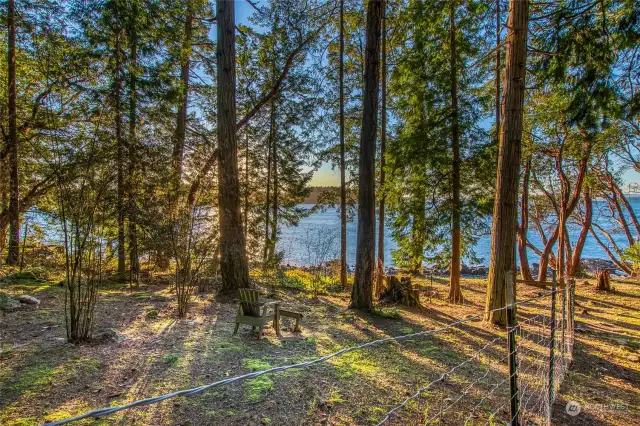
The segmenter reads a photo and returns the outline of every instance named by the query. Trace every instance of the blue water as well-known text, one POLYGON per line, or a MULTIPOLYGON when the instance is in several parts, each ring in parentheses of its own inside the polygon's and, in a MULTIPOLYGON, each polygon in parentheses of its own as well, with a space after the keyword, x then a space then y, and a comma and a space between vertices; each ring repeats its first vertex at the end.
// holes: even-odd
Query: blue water
MULTIPOLYGON (((322 211, 318 210, 300 221, 299 225, 295 227, 283 227, 277 246, 279 250, 284 252, 284 262, 299 265, 315 264, 328 260, 339 258, 340 242, 340 221, 338 209, 327 209, 322 211)), ((347 263, 352 266, 355 262, 357 226, 357 218, 347 224, 347 263)), ((476 257, 481 260, 479 264, 488 265, 491 239, 489 235, 481 235, 474 247, 476 257)), ((596 258, 609 259, 606 253, 589 233, 582 255, 583 258, 596 258)), ((604 202, 594 201, 594 213, 593 222, 601 225, 605 229, 612 232, 612 223, 601 214, 609 212, 604 202)), ((387 265, 392 263, 391 251, 398 248, 396 242, 391 235, 391 231, 387 228, 385 232, 385 261, 387 265)), ((530 228, 529 233, 529 239, 541 250, 544 246, 537 231, 530 228)), ((640 196, 629 196, 629 201, 636 214, 640 216, 640 196)), ((570 225, 568 230, 573 245, 577 239, 580 229, 578 225, 570 225)), ((613 238, 619 246, 624 248, 628 246, 626 237, 619 233, 614 233, 613 238)), ((533 251, 529 250, 529 263, 537 263, 540 259, 533 251)), ((462 259, 467 264, 475 263, 468 259, 462 259)), ((604 237, 600 237, 602 241, 608 244, 604 237)), ((306 208, 311 208, 311 205, 302 205, 306 208)), ((552 233, 548 230, 547 237, 552 233)))

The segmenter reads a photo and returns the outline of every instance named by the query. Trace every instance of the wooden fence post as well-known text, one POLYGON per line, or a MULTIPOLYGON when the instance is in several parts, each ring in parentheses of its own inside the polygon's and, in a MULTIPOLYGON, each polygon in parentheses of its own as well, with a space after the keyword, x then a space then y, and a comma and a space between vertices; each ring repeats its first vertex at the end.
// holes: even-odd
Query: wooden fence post
POLYGON ((515 310, 515 294, 514 287, 513 276, 510 272, 505 275, 506 287, 506 313, 508 336, 508 358, 510 390, 510 410, 511 420, 509 424, 512 426, 519 426, 518 376, 517 375, 518 368, 517 361, 517 353, 516 340, 517 330, 515 310))

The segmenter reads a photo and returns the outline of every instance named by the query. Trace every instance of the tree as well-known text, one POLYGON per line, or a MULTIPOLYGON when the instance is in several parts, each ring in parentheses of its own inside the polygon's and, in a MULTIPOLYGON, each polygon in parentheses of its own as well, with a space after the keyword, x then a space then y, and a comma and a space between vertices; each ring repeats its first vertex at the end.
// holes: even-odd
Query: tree
POLYGON ((375 163, 380 65, 380 43, 382 12, 382 0, 370 0, 367 10, 366 37, 366 51, 364 81, 363 114, 360 142, 358 208, 358 226, 356 252, 356 263, 350 308, 367 309, 372 308, 373 276, 376 267, 375 262, 375 163))
POLYGON ((492 158, 490 136, 480 125, 481 117, 490 115, 489 95, 480 95, 479 87, 487 82, 492 68, 477 58, 487 46, 487 42, 477 35, 481 33, 479 24, 487 11, 480 2, 428 2, 414 1, 396 16, 391 46, 394 66, 390 79, 390 102, 395 124, 395 134, 387 144, 385 194, 391 230, 399 248, 392 253, 395 264, 414 273, 421 273, 425 262, 439 268, 451 267, 452 300, 460 300, 459 277, 462 255, 474 261, 473 243, 484 230, 483 218, 491 195, 487 189, 492 181, 485 171, 492 158), (452 238, 455 229, 459 238, 452 238))
POLYGON ((247 262, 240 204, 236 136, 236 120, 235 29, 234 2, 221 0, 216 1, 217 35, 217 84, 217 107, 218 111, 217 130, 219 149, 219 187, 220 252, 221 256, 220 261, 222 280, 222 291, 229 293, 241 288, 249 287, 248 266, 247 262))
POLYGON ((387 15, 386 11, 387 7, 387 0, 383 0, 382 33, 382 67, 381 71, 382 75, 381 92, 381 107, 380 154, 379 180, 380 196, 378 214, 378 255, 377 262, 378 270, 377 277, 378 281, 376 285, 378 289, 382 288, 384 277, 384 264, 385 260, 384 255, 385 221, 385 193, 384 189, 385 179, 385 164, 386 144, 387 122, 387 15))
MULTIPOLYGON (((490 262, 485 310, 485 319, 493 324, 506 325, 505 311, 498 309, 506 304, 506 282, 515 283, 515 261, 517 218, 517 200, 521 154, 523 111, 525 89, 529 9, 529 0, 511 0, 508 22, 509 32, 507 36, 506 67, 504 77, 504 101, 501 114, 505 121, 501 124, 496 189, 494 207, 491 240, 490 262), (512 275, 512 280, 504 279, 508 273, 512 275)), ((512 292, 515 296, 515 287, 512 292)))
POLYGON ((343 288, 347 288, 347 206, 346 202, 345 155, 345 117, 344 70, 344 0, 340 0, 340 32, 339 36, 340 40, 339 65, 339 101, 340 105, 339 118, 340 156, 340 220, 341 225, 340 238, 340 280, 343 288))
POLYGON ((9 132, 7 140, 7 148, 9 155, 9 177, 10 183, 9 212, 9 244, 6 262, 9 265, 17 265, 19 256, 20 224, 20 195, 19 191, 18 154, 17 119, 16 94, 16 34, 15 11, 15 4, 14 0, 9 0, 7 4, 8 52, 8 85, 9 89, 8 100, 8 104, 9 132))

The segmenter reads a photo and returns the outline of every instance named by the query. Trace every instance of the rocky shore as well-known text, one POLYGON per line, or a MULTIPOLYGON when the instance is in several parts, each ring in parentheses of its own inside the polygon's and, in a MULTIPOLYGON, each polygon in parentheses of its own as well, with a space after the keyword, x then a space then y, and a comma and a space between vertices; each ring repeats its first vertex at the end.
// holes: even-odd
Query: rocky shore
MULTIPOLYGON (((585 258, 581 260, 581 269, 584 273, 593 274, 599 270, 608 270, 612 275, 625 276, 627 275, 616 267, 617 266, 610 260, 594 258, 585 258)), ((478 278, 487 277, 489 268, 483 265, 469 265, 463 264, 461 267, 461 276, 478 278)), ((298 266, 287 264, 284 268, 291 269, 297 268, 311 272, 321 269, 335 269, 339 270, 339 263, 336 259, 316 266, 298 266)), ((423 268, 423 274, 428 276, 430 275, 440 277, 449 276, 449 267, 439 268, 435 266, 428 266, 423 268)), ((406 273, 407 271, 391 266, 385 266, 385 274, 392 275, 406 273)), ((531 263, 531 274, 535 277, 538 275, 539 263, 531 263)), ((348 265, 349 272, 353 272, 354 265, 348 265)), ((548 268, 548 276, 550 277, 552 273, 551 268, 548 268)))

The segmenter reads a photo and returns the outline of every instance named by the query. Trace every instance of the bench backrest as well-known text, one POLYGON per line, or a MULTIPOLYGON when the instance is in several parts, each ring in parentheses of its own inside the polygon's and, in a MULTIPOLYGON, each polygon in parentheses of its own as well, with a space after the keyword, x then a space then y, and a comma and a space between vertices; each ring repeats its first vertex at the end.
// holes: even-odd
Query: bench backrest
POLYGON ((257 304, 259 296, 259 292, 256 290, 246 288, 242 288, 238 290, 238 292, 240 301, 244 315, 248 316, 259 317, 260 315, 260 310, 257 304))

